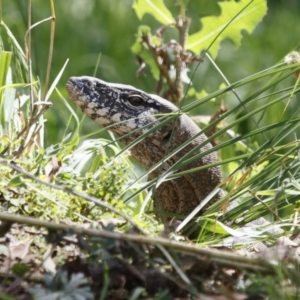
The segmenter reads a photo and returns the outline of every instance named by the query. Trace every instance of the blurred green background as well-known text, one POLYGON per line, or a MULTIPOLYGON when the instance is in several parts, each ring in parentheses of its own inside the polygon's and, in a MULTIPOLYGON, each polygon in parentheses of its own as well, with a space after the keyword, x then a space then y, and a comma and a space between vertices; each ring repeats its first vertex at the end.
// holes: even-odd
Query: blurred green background
MULTIPOLYGON (((97 71, 96 76, 108 81, 133 85, 148 92, 153 92, 155 88, 155 82, 148 69, 139 79, 136 75, 138 64, 130 49, 135 40, 135 34, 139 25, 146 24, 155 30, 161 26, 148 14, 141 22, 137 17, 132 7, 133 0, 110 1, 106 0, 64 0, 55 2, 56 24, 53 63, 52 67, 51 80, 55 78, 65 62, 69 58, 69 63, 58 85, 59 90, 68 99, 64 86, 69 76, 93 75, 99 54, 101 53, 100 67, 97 71)), ((230 41, 224 41, 217 57, 216 62, 230 83, 260 71, 282 61, 285 55, 294 50, 299 50, 300 23, 300 0, 268 0, 268 14, 251 35, 245 32, 240 49, 235 49, 230 41)), ((49 47, 50 21, 40 25, 32 30, 32 54, 34 74, 39 77, 43 86, 45 78, 49 47)), ((24 48, 24 36, 27 29, 27 1, 15 0, 3 2, 2 13, 3 20, 7 25, 24 48)), ((70 115, 55 91, 51 97, 53 105, 46 113, 47 125, 46 146, 59 141, 58 137, 64 133, 65 124, 70 115)), ((206 59, 199 67, 193 80, 193 85, 198 92, 203 89, 208 92, 218 89, 223 80, 206 59)), ((187 15, 192 18, 191 32, 198 31, 201 26, 199 17, 220 12, 216 0, 189 0, 187 4, 187 15)), ((49 1, 32 0, 32 24, 50 16, 50 6, 49 1)), ((82 133, 86 133, 99 127, 93 122, 86 119, 82 133)), ((176 17, 179 8, 175 1, 169 0, 164 2, 176 17)), ((298 105, 297 101, 293 100, 290 105, 284 117, 288 117, 298 105)), ((286 87, 295 84, 295 78, 289 78, 286 87)), ((252 87, 247 86, 248 91, 255 88, 255 82, 252 87)), ((235 105, 234 101, 228 101, 228 105, 235 105)), ((280 110, 282 111, 286 103, 282 103, 280 110)))

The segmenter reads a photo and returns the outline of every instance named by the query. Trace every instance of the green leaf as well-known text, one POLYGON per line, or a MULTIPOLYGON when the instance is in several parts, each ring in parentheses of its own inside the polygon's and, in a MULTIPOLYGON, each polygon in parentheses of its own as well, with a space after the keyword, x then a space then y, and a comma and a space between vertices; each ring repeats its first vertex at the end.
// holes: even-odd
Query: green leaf
POLYGON ((209 51, 214 58, 217 55, 221 41, 227 38, 232 40, 236 47, 240 45, 242 36, 241 33, 242 30, 252 33, 255 27, 263 18, 267 11, 267 4, 266 0, 242 0, 238 2, 232 1, 220 2, 221 12, 220 16, 211 16, 200 19, 203 25, 201 31, 200 31, 189 36, 187 39, 186 49, 196 53, 198 53, 209 48, 209 51), (210 46, 213 41, 211 48, 210 46))
POLYGON ((225 234, 229 234, 234 235, 234 229, 233 229, 218 221, 214 219, 206 218, 200 218, 197 222, 198 225, 205 229, 214 233, 225 234))
POLYGON ((0 54, 0 111, 1 115, 0 119, 1 127, 4 128, 5 126, 5 117, 3 93, 3 87, 5 86, 6 78, 9 68, 11 61, 12 56, 12 52, 1 51, 0 54))
POLYGON ((139 19, 142 19, 143 16, 148 13, 153 16, 156 20, 165 25, 168 24, 175 23, 175 21, 171 13, 167 8, 164 3, 163 0, 135 0, 133 6, 134 9, 139 19))
POLYGON ((9 188, 13 187, 22 186, 20 185, 24 186, 24 185, 21 178, 22 176, 20 175, 16 175, 18 176, 13 177, 8 184, 8 187, 11 187, 9 188))
POLYGON ((22 48, 13 34, 4 22, 2 20, 1 25, 4 28, 7 35, 11 50, 12 50, 13 54, 13 59, 14 71, 13 73, 14 81, 24 82, 28 82, 28 67, 23 49, 22 48))
POLYGON ((12 56, 12 52, 1 51, 0 54, 0 86, 4 86, 5 84, 6 77, 11 61, 12 56))

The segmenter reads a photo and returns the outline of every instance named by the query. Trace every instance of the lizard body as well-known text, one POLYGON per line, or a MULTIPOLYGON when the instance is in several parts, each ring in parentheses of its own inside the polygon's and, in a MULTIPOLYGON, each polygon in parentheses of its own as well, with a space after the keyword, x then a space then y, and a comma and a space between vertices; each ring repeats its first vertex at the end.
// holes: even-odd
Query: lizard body
MULTIPOLYGON (((156 95, 148 94, 131 86, 119 84, 108 83, 96 78, 84 76, 85 77, 71 77, 66 86, 68 93, 77 106, 89 117, 102 126, 110 126, 110 130, 120 137, 122 142, 127 145, 150 129, 159 124, 162 114, 167 114, 178 112, 178 108, 170 102, 156 95)), ((211 167, 206 169, 171 180, 163 182, 156 190, 154 194, 154 206, 156 211, 164 211, 184 215, 189 214, 221 181, 221 172, 219 167, 211 167)), ((180 114, 177 118, 159 128, 131 148, 131 153, 147 170, 186 141, 200 132, 200 128, 185 114, 180 114)), ((194 138, 192 142, 163 163, 162 168, 155 169, 150 175, 150 179, 158 177, 162 171, 166 171, 183 156, 208 138, 202 134, 194 138)), ((184 167, 181 171, 213 163, 219 161, 216 153, 212 152, 184 167)), ((193 154, 195 155, 212 148, 212 144, 208 143, 193 154)), ((214 197, 214 201, 222 196, 221 192, 214 197)))

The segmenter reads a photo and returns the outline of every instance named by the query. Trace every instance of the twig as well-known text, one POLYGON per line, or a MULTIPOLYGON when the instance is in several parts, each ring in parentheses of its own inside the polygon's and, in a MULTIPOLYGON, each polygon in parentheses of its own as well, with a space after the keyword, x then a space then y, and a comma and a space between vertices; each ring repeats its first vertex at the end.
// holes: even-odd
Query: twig
POLYGON ((158 246, 158 245, 192 255, 201 255, 207 257, 207 260, 226 266, 246 269, 254 271, 259 271, 271 273, 275 273, 275 266, 263 260, 245 257, 240 256, 229 252, 216 250, 217 249, 201 248, 194 245, 170 240, 165 238, 157 237, 149 237, 142 235, 115 232, 103 230, 88 229, 78 226, 55 223, 29 217, 4 213, 0 213, 0 221, 7 221, 32 226, 43 227, 48 229, 68 231, 81 236, 84 235, 125 241, 143 244, 158 246))
POLYGON ((48 59, 46 76, 44 90, 44 95, 42 100, 44 100, 47 94, 50 78, 51 69, 53 53, 54 44, 55 26, 55 20, 56 20, 54 4, 54 0, 50 0, 51 14, 51 22, 50 39, 49 52, 48 59))
MULTIPOLYGON (((154 59, 157 66, 158 67, 161 74, 166 80, 171 89, 173 89, 173 83, 172 79, 171 79, 168 71, 169 71, 164 64, 159 61, 159 56, 158 58, 157 51, 155 45, 153 45, 148 35, 143 35, 142 40, 146 43, 153 58, 154 59)), ((174 98, 173 97, 173 101, 174 103, 178 100, 174 98)), ((171 96, 174 97, 173 93, 171 96)))
MULTIPOLYGON (((37 107, 34 104, 35 100, 33 99, 38 99, 37 93, 33 84, 32 68, 31 53, 31 30, 39 25, 52 19, 52 17, 47 18, 35 23, 36 24, 30 25, 31 19, 31 7, 30 5, 28 9, 29 27, 27 31, 26 30, 25 39, 25 43, 26 55, 28 67, 28 72, 30 87, 30 117, 25 135, 24 140, 26 140, 28 135, 29 134, 31 125, 34 123, 33 121, 37 107)), ((25 149, 25 147, 22 148, 25 149)))
POLYGON ((179 34, 178 43, 180 44, 175 47, 175 65, 176 75, 175 79, 174 84, 177 94, 178 99, 176 104, 180 101, 183 96, 183 84, 182 80, 181 75, 186 64, 184 58, 186 37, 188 36, 188 32, 191 20, 192 19, 188 18, 179 17, 176 22, 176 26, 179 32, 179 34))
POLYGON ((28 15, 28 28, 25 34, 24 40, 25 42, 25 55, 28 67, 28 77, 30 85, 30 110, 32 114, 33 108, 33 101, 34 97, 33 90, 34 89, 32 84, 31 84, 33 80, 32 79, 32 73, 31 54, 31 0, 29 0, 28 3, 27 13, 28 15))
POLYGON ((0 28, 2 28, 2 0, 0 0, 0 28))

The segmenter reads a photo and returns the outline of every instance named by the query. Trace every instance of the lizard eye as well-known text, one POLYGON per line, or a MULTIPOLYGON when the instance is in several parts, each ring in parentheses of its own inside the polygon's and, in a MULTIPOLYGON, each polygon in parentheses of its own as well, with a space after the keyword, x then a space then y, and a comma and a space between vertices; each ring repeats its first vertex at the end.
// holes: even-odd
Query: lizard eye
POLYGON ((128 101, 132 106, 137 107, 138 107, 142 105, 144 101, 143 98, 138 95, 132 95, 128 97, 128 101))

